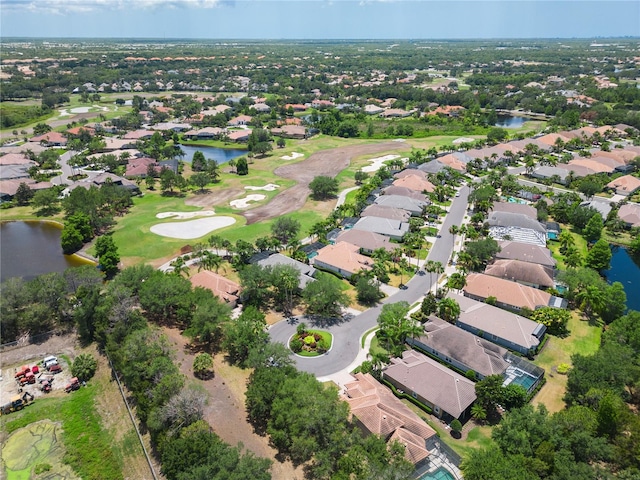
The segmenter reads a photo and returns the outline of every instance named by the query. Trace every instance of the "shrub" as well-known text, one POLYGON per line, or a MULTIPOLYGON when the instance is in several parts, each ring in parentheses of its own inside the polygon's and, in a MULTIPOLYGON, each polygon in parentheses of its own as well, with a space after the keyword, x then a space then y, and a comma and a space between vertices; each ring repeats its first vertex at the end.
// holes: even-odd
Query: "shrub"
POLYGON ((557 366, 557 372, 560 374, 567 374, 567 373, 571 367, 569 364, 565 363, 562 363, 557 366))
POLYGON ((462 428, 462 424, 461 423, 458 419, 454 419, 451 423, 450 426, 452 431, 456 433, 457 433, 461 432, 462 428))
POLYGON ((298 335, 300 335, 304 334, 306 331, 306 325, 305 323, 301 323, 297 326, 296 331, 298 335))
POLYGON ((289 345, 292 351, 296 353, 300 352, 303 348, 304 344, 299 338, 295 338, 290 341, 290 345, 289 345))
POLYGON ((93 377, 97 369, 97 362, 95 358, 90 354, 79 354, 75 359, 71 367, 71 372, 74 377, 78 377, 79 381, 86 381, 93 377))
POLYGON ((214 363, 211 355, 207 353, 203 352, 198 354, 195 358, 193 362, 193 371, 195 376, 201 378, 207 378, 211 376, 214 363))

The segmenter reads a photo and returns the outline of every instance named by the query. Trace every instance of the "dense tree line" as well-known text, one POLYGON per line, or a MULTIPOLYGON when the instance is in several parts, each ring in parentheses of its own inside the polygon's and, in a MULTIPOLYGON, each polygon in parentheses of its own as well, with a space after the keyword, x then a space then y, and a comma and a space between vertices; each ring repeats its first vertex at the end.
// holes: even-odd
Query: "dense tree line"
POLYGON ((612 322, 604 333, 600 350, 591 356, 572 355, 573 368, 568 373, 567 392, 565 396, 566 408, 551 415, 543 405, 536 408, 528 405, 507 413, 491 435, 497 447, 473 450, 463 463, 463 473, 468 480, 549 479, 631 479, 640 476, 640 419, 636 413, 640 399, 637 388, 640 380, 640 313, 632 311, 612 322))

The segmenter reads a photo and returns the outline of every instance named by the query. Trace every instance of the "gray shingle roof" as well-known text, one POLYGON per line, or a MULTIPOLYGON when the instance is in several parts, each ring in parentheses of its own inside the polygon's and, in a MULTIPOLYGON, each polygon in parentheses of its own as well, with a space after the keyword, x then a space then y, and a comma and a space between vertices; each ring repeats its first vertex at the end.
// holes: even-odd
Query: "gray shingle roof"
POLYGON ((392 363, 383 373, 384 378, 388 378, 398 385, 402 385, 407 393, 412 391, 432 404, 437 406, 457 419, 476 399, 475 385, 472 381, 460 375, 443 365, 414 350, 403 351, 402 358, 392 358, 392 363))
POLYGON ((532 334, 537 331, 538 323, 521 316, 488 304, 474 300, 470 298, 451 293, 447 296, 453 299, 459 304, 461 311, 459 318, 460 322, 513 343, 529 349, 534 348, 539 344, 539 339, 532 334))
POLYGON ((419 337, 415 340, 418 345, 422 344, 433 349, 442 355, 451 358, 484 376, 496 374, 503 374, 509 364, 504 360, 507 350, 501 347, 451 324, 435 316, 430 316, 428 321, 424 326, 426 334, 419 337))

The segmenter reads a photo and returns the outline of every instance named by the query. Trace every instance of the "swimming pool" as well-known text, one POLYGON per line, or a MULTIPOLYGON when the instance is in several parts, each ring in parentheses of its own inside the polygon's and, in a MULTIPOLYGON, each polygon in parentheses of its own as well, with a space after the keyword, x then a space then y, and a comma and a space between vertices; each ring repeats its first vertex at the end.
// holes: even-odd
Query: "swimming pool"
POLYGON ((419 480, 455 480, 455 478, 447 469, 443 467, 439 467, 438 469, 433 472, 428 472, 422 475, 419 480))

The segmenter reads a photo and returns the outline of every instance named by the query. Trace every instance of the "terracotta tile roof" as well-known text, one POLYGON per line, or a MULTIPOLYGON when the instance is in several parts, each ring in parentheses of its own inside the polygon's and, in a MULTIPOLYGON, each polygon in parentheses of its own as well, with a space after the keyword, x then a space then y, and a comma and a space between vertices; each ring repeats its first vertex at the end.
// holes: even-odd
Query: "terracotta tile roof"
POLYGON ((373 263, 372 259, 358 253, 361 247, 342 241, 334 245, 329 245, 319 250, 317 255, 312 259, 314 264, 322 264, 336 268, 349 274, 355 273, 363 269, 370 270, 373 263))
POLYGON ((627 203, 629 204, 622 205, 619 210, 618 213, 619 218, 625 222, 633 226, 640 226, 640 205, 632 203, 627 203))
POLYGON ((210 290, 218 297, 227 303, 235 305, 239 297, 240 286, 237 284, 211 271, 203 270, 190 277, 191 284, 195 287, 202 287, 210 290))
POLYGON ((488 275, 516 282, 541 286, 551 288, 555 286, 553 273, 553 269, 545 266, 513 259, 505 259, 501 260, 496 260, 494 263, 487 266, 484 273, 488 275))
POLYGON ((552 257, 549 249, 535 245, 512 241, 499 241, 498 243, 501 249, 496 256, 496 258, 515 259, 533 263, 537 263, 542 265, 554 267, 556 264, 556 260, 552 257))
MULTIPOLYGON (((606 185, 609 188, 615 189, 618 194, 628 195, 632 193, 640 187, 640 178, 636 177, 632 175, 626 175, 613 180, 606 185)), ((0 157, 0 163, 2 160, 0 157)))
POLYGON ((393 395, 390 390, 377 381, 369 374, 356 373, 353 381, 345 385, 344 399, 349 405, 352 413, 370 433, 388 437, 389 441, 394 440, 399 441, 407 447, 406 454, 408 460, 416 464, 430 454, 425 445, 427 439, 436 435, 435 431, 430 427, 408 407, 393 395))
POLYGON ((405 169, 399 172, 394 175, 394 178, 399 179, 409 176, 417 176, 420 178, 427 180, 428 178, 427 174, 423 171, 418 169, 414 169, 412 168, 410 169, 405 169))
POLYGON ((0 157, 0 165, 35 165, 36 163, 30 160, 26 155, 19 153, 9 153, 0 157))
POLYGON ((516 307, 521 308, 525 307, 534 310, 538 307, 543 306, 548 306, 551 299, 551 295, 541 290, 523 285, 522 284, 483 274, 472 273, 467 276, 466 285, 463 290, 465 295, 479 298, 484 300, 489 297, 495 297, 499 303, 516 307))
POLYGON ((32 137, 29 141, 38 143, 42 142, 58 144, 62 145, 66 145, 67 139, 65 136, 58 132, 50 132, 37 136, 32 137))
POLYGON ((579 158, 569 161, 568 165, 572 167, 576 166, 580 166, 591 170, 595 173, 609 173, 613 172, 614 168, 603 164, 594 160, 585 158, 579 158))
POLYGON ((71 134, 76 136, 81 134, 82 131, 86 131, 91 136, 95 135, 95 129, 88 127, 81 126, 79 127, 75 127, 67 130, 67 133, 71 134))
POLYGON ((415 190, 412 190, 406 187, 392 185, 383 189, 383 195, 392 195, 405 196, 413 199, 418 201, 428 203, 429 199, 426 195, 415 190))
POLYGON ((424 179, 417 175, 409 175, 398 179, 393 182, 394 186, 402 187, 419 192, 427 191, 428 192, 433 192, 435 187, 432 183, 425 179, 424 179))
POLYGON ((438 161, 455 170, 462 172, 466 171, 466 164, 460 160, 453 154, 448 154, 437 158, 438 161))

